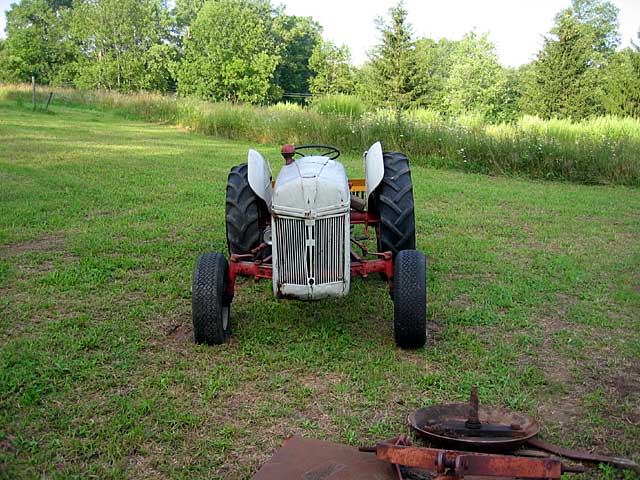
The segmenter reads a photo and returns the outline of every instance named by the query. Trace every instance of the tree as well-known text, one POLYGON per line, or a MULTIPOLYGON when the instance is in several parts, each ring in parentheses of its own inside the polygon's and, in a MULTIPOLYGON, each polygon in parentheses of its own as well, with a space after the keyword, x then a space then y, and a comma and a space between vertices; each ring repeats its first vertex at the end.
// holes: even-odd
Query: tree
POLYGON ((523 88, 522 87, 526 70, 526 65, 519 68, 502 68, 501 81, 497 82, 494 99, 490 109, 485 115, 488 120, 494 122, 514 122, 521 114, 521 100, 523 88))
POLYGON ((182 61, 178 75, 178 90, 181 94, 198 96, 205 99, 216 100, 243 101, 257 103, 269 100, 272 79, 280 58, 266 22, 254 3, 246 0, 220 0, 215 2, 207 2, 200 11, 190 30, 191 36, 185 41, 185 56, 182 61))
POLYGON ((517 68, 514 74, 517 78, 517 109, 521 114, 538 115, 536 100, 533 96, 533 92, 537 91, 536 78, 536 66, 534 61, 517 68))
POLYGON ((557 116, 578 119, 603 112, 602 95, 603 74, 619 41, 617 7, 605 0, 573 0, 570 7, 562 11, 556 16, 555 23, 549 35, 545 37, 544 45, 533 65, 533 79, 524 91, 523 101, 528 109, 545 117, 557 116))
POLYGON ((5 47, 0 55, 0 79, 7 81, 30 81, 32 74, 39 83, 48 83, 66 81, 65 66, 74 62, 79 52, 69 36, 69 21, 71 10, 71 0, 25 0, 13 4, 7 13, 6 36, 5 47))
POLYGON ((416 41, 416 65, 415 100, 416 105, 443 112, 447 110, 446 93, 446 87, 451 71, 458 42, 442 38, 437 42, 429 38, 423 38, 416 41))
POLYGON ((616 53, 604 73, 603 100, 606 112, 614 115, 640 117, 640 48, 634 45, 634 48, 627 48, 620 52, 616 53))
POLYGON ((309 66, 314 75, 310 81, 310 92, 315 95, 332 94, 349 94, 353 92, 354 86, 353 72, 350 63, 351 54, 346 44, 339 47, 329 41, 324 41, 316 46, 309 60, 309 66))
POLYGON ((593 49, 601 55, 606 58, 612 55, 615 51, 616 47, 620 44, 619 23, 618 19, 619 9, 615 5, 608 1, 604 0, 573 0, 570 9, 574 18, 581 24, 587 35, 591 37, 593 49))
POLYGON ((498 60, 494 45, 490 42, 486 33, 478 36, 474 31, 466 34, 456 47, 452 54, 453 59, 450 74, 446 84, 448 112, 454 114, 461 114, 469 112, 478 112, 491 117, 496 117, 500 107, 499 102, 506 79, 502 68, 498 60))
POLYGON ((176 26, 180 32, 182 31, 190 26, 196 18, 199 12, 203 6, 206 0, 176 0, 174 12, 175 16, 176 26))
POLYGON ((159 0, 83 0, 74 11, 74 33, 85 55, 78 67, 77 85, 86 88, 107 88, 127 92, 143 90, 152 90, 165 91, 171 81, 172 61, 175 56, 173 49, 167 42, 170 27, 168 13, 165 5, 159 0))
POLYGON ((382 17, 375 20, 381 36, 381 43, 372 50, 369 55, 371 66, 370 76, 364 78, 373 83, 370 90, 379 105, 385 105, 391 107, 399 112, 409 107, 413 102, 415 95, 416 60, 415 49, 415 44, 412 38, 411 27, 407 20, 408 13, 402 1, 389 10, 390 21, 388 24, 382 17))
POLYGON ((273 26, 272 30, 275 34, 274 41, 281 59, 274 73, 273 82, 282 93, 310 93, 310 80, 313 75, 309 62, 314 50, 322 41, 320 25, 309 17, 292 16, 281 13, 273 19, 273 26))
POLYGON ((578 119, 600 112, 599 98, 601 97, 597 71, 594 60, 593 38, 583 27, 573 14, 573 10, 567 9, 556 19, 557 25, 551 30, 554 36, 545 38, 544 45, 534 64, 534 81, 530 93, 530 101, 537 113, 546 118, 553 116, 578 119))

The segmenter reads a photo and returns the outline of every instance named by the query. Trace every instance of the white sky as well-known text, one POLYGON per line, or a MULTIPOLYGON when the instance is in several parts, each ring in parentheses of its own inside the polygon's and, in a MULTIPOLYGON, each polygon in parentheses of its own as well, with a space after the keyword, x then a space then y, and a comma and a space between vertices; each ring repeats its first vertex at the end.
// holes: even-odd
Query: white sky
MULTIPOLYGON (((475 28, 479 32, 489 32, 489 37, 495 44, 502 63, 509 66, 517 66, 531 61, 542 46, 542 35, 548 32, 552 26, 555 15, 570 4, 570 0, 410 0, 405 0, 405 6, 409 13, 409 20, 416 36, 425 36, 436 39, 442 38, 459 39, 467 32, 475 28)), ((378 16, 386 15, 390 7, 396 4, 397 0, 376 0, 360 1, 338 0, 283 0, 289 14, 311 16, 324 27, 324 36, 339 44, 344 43, 350 47, 353 61, 357 66, 366 60, 366 51, 379 41, 373 20, 378 16)), ((620 9, 619 16, 623 46, 628 46, 640 28, 640 0, 612 0, 620 9)))
MULTIPOLYGON (((542 45, 542 36, 552 27, 555 14, 570 4, 569 0, 404 0, 415 36, 426 36, 436 39, 442 38, 459 39, 467 32, 475 28, 479 32, 489 32, 490 39, 495 43, 501 62, 508 66, 517 66, 531 61, 542 45)), ((286 12, 293 15, 311 16, 323 26, 325 38, 350 47, 353 61, 357 66, 366 60, 366 51, 376 44, 378 39, 374 21, 377 16, 386 15, 389 8, 395 4, 397 0, 373 0, 361 1, 339 0, 271 0, 275 4, 280 2, 286 5, 286 12)), ((620 9, 619 19, 623 46, 628 46, 640 28, 640 0, 612 0, 620 9)), ((0 0, 0 37, 4 38, 5 12, 14 0, 0 0)))

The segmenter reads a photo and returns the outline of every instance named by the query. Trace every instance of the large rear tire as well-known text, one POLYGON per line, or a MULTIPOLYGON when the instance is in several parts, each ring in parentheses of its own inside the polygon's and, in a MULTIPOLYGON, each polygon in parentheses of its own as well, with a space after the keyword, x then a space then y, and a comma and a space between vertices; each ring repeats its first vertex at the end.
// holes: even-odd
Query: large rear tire
POLYGON ((415 249, 415 230, 414 201, 410 168, 407 156, 398 152, 387 152, 383 154, 384 168, 384 175, 380 184, 372 194, 372 205, 373 211, 379 214, 380 218, 377 240, 379 252, 391 251, 394 257, 402 250, 410 250, 415 249))
POLYGON ((394 262, 393 297, 394 301, 394 333, 396 344, 403 349, 419 348, 425 345, 427 338, 427 321, 426 317, 427 299, 426 276, 427 267, 425 254, 418 250, 402 250, 397 255, 394 262))
POLYGON ((230 312, 230 303, 227 297, 227 288, 229 279, 228 272, 228 263, 224 255, 217 253, 206 253, 199 257, 196 264, 192 282, 192 314, 194 337, 195 342, 211 345, 224 343, 231 331, 230 312))
POLYGON ((248 163, 243 163, 232 168, 229 174, 226 193, 226 229, 229 254, 248 254, 261 243, 261 233, 259 224, 261 216, 268 212, 264 201, 256 195, 250 186, 248 179, 248 163))

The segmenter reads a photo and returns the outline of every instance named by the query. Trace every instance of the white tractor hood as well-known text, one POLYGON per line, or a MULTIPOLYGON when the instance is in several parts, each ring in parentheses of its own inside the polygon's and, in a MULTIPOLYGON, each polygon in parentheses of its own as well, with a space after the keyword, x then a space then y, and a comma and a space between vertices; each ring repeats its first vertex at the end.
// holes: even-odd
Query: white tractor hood
POLYGON ((283 167, 276 180, 272 200, 272 210, 274 214, 308 218, 342 213, 349 210, 350 202, 350 193, 347 177, 343 165, 338 162, 322 156, 309 156, 298 159, 290 165, 283 167))

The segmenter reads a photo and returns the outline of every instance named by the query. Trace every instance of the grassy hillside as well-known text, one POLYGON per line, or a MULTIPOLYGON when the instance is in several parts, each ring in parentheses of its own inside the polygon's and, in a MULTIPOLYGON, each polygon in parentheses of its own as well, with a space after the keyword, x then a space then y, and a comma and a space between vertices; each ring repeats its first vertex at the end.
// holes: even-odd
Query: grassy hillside
MULTIPOLYGON (((269 282, 242 281, 232 308, 234 334, 230 343, 216 348, 196 346, 191 340, 190 281, 195 258, 204 251, 225 250, 224 194, 228 168, 243 161, 251 144, 217 139, 171 127, 126 120, 111 113, 56 106, 50 115, 17 107, 14 100, 0 103, 0 478, 248 478, 291 433, 354 444, 368 444, 404 431, 406 414, 422 405, 466 399, 471 385, 478 384, 481 400, 531 413, 543 424, 542 438, 565 445, 640 458, 640 254, 640 192, 636 189, 498 178, 413 166, 419 246, 429 257, 429 343, 420 351, 400 351, 393 344, 391 300, 379 279, 354 280, 350 297, 313 303, 274 300, 269 282)), ((350 176, 362 176, 360 156, 347 155, 344 161, 350 176)), ((280 165, 276 146, 259 146, 274 167, 280 165)), ((613 477, 609 469, 595 469, 586 478, 613 477)))
MULTIPOLYGON (((170 123, 215 137, 261 143, 324 143, 336 145, 350 153, 361 154, 365 146, 381 139, 387 149, 407 152, 415 164, 453 168, 469 172, 563 180, 589 184, 616 184, 640 186, 640 120, 601 117, 576 123, 562 120, 543 121, 535 117, 525 117, 513 124, 491 125, 474 116, 446 119, 431 111, 419 110, 409 112, 399 121, 392 112, 382 111, 365 113, 345 107, 318 104, 319 111, 303 108, 293 104, 280 104, 269 107, 203 102, 187 99, 149 94, 125 95, 114 93, 55 89, 53 104, 71 105, 118 111, 131 118, 170 123), (319 112, 346 112, 356 112, 352 115, 319 112)), ((28 107, 31 101, 30 87, 23 85, 0 85, 0 97, 28 107)), ((49 88, 40 91, 38 103, 43 108, 49 88)))

